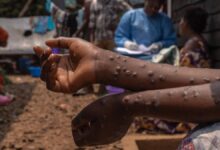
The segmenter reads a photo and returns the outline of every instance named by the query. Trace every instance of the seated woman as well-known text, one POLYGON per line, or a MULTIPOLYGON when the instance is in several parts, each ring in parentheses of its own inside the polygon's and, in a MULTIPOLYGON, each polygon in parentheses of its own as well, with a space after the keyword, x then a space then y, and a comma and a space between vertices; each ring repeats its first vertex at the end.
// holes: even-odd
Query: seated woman
POLYGON ((187 9, 181 20, 179 24, 179 32, 181 36, 186 38, 188 40, 187 41, 182 49, 181 48, 180 55, 180 66, 194 67, 197 68, 209 68, 211 65, 211 61, 210 61, 208 48, 206 40, 203 38, 202 34, 206 27, 207 23, 208 14, 207 13, 204 9, 197 7, 192 7, 194 8, 187 9))

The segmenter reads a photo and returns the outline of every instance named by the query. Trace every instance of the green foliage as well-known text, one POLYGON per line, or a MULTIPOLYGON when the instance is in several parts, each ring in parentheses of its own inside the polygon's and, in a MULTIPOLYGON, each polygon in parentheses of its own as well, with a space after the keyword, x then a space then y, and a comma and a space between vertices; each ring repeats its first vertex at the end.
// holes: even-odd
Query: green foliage
MULTIPOLYGON (((0 17, 18 17, 19 13, 20 13, 24 6, 27 2, 27 0, 0 0, 0 17)), ((48 15, 48 14, 45 9, 45 1, 47 0, 33 0, 33 1, 24 16, 35 16, 44 15, 48 15)))

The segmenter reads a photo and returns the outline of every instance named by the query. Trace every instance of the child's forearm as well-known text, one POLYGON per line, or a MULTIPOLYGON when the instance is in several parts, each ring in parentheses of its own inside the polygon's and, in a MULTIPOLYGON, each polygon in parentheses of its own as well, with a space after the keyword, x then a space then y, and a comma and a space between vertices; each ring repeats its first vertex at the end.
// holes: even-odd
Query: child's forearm
POLYGON ((197 86, 188 86, 179 88, 171 89, 158 90, 142 92, 134 94, 129 94, 124 97, 122 101, 127 109, 132 115, 137 116, 147 116, 170 120, 188 122, 194 122, 198 123, 205 122, 220 121, 220 82, 213 82, 215 83, 201 85, 197 86))
POLYGON ((213 69, 200 69, 179 67, 175 67, 170 65, 162 64, 156 64, 141 60, 135 59, 117 54, 109 51, 102 50, 97 56, 96 67, 96 82, 105 84, 109 84, 125 88, 131 90, 135 91, 155 89, 169 88, 176 87, 192 85, 197 85, 212 82, 210 81, 220 80, 220 71, 213 69))

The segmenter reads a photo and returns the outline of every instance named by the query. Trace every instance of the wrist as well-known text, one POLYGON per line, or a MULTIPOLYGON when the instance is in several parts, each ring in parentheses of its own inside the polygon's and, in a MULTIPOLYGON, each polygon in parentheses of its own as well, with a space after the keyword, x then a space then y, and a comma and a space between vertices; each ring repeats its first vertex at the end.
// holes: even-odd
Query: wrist
POLYGON ((114 65, 114 61, 112 61, 114 58, 116 54, 113 53, 106 50, 100 49, 100 52, 99 50, 96 56, 95 71, 96 80, 95 81, 96 83, 107 84, 108 84, 112 82, 112 76, 111 76, 113 73, 113 69, 112 69, 114 65))

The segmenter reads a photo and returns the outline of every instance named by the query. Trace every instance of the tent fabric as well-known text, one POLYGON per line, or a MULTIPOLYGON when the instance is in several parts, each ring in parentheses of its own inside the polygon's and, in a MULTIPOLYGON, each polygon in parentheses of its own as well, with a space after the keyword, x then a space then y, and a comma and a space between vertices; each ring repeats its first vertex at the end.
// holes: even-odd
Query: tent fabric
POLYGON ((0 47, 0 54, 32 54, 33 52, 33 46, 36 45, 41 46, 45 46, 45 44, 44 44, 47 39, 51 39, 55 35, 55 31, 54 30, 46 32, 47 33, 43 34, 34 33, 29 36, 24 36, 24 32, 31 29, 32 28, 30 22, 30 17, 27 17, 23 18, 0 18, 0 26, 6 30, 8 32, 9 36, 8 43, 7 47, 0 47))

